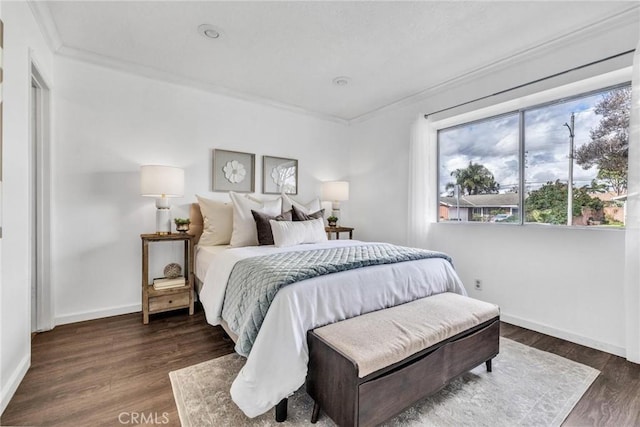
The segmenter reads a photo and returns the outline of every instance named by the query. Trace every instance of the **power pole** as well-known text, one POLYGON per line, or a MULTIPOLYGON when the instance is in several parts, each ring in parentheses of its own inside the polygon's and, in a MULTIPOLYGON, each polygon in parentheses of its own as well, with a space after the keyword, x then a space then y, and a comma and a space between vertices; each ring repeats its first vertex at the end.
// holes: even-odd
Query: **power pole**
POLYGON ((574 156, 575 118, 575 114, 572 112, 570 119, 571 125, 565 123, 564 125, 569 129, 570 135, 569 162, 568 194, 567 217, 567 225, 572 227, 573 211, 573 170, 574 156))
POLYGON ((457 203, 457 220, 459 223, 460 219, 460 194, 461 186, 458 184, 457 183, 454 187, 454 191, 457 203))

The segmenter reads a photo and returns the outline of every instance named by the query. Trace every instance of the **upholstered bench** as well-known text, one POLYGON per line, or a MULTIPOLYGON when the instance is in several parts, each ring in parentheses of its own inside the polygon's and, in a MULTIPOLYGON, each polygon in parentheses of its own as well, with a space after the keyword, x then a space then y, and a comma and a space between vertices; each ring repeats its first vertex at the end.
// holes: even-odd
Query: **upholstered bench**
POLYGON ((499 353, 499 308, 495 305, 452 293, 443 293, 327 325, 308 332, 309 360, 306 390, 315 402, 311 422, 317 422, 320 409, 341 426, 362 426, 377 425, 443 387, 454 378, 484 362, 491 372, 491 360, 499 353))

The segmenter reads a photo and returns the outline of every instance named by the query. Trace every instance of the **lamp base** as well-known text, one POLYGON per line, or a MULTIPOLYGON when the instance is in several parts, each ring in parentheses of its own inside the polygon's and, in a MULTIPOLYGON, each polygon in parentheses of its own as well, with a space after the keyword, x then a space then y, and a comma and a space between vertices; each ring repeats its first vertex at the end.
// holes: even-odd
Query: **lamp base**
POLYGON ((336 216, 334 217, 340 218, 340 202, 338 201, 333 201, 332 204, 332 216, 336 216))
POLYGON ((170 208, 158 208, 156 212, 156 234, 161 235, 166 235, 171 233, 170 208))

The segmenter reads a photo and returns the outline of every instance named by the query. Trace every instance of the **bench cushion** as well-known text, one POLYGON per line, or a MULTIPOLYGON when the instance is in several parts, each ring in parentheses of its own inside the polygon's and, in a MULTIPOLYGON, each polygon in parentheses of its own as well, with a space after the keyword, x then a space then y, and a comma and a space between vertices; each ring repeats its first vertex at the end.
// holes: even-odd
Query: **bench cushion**
POLYGON ((315 333, 358 365, 358 376, 362 378, 374 372, 403 360, 420 351, 458 334, 499 316, 499 309, 496 305, 452 293, 443 293, 386 309, 373 312, 315 329, 315 333))

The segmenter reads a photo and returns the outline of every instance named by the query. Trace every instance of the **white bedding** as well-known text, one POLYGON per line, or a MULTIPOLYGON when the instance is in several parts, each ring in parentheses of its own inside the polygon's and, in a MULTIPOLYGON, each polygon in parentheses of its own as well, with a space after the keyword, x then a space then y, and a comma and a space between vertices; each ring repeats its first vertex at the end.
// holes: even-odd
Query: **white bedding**
MULTIPOLYGON (((445 259, 433 258, 429 259, 366 267, 317 277, 284 287, 277 294, 268 311, 246 363, 232 384, 231 393, 233 400, 248 417, 255 417, 265 412, 303 385, 307 372, 308 352, 306 338, 307 331, 319 326, 442 292, 454 292, 466 296, 466 291, 452 266, 445 259)), ((308 250, 340 246, 370 244, 353 240, 333 240, 328 242, 290 247, 258 246, 227 249, 211 257, 200 296, 209 324, 220 325, 226 283, 235 263, 243 258, 297 250, 308 250)))
POLYGON ((203 282, 210 264, 215 256, 219 253, 230 248, 230 245, 226 245, 204 246, 197 245, 195 252, 195 276, 202 282, 203 282))

